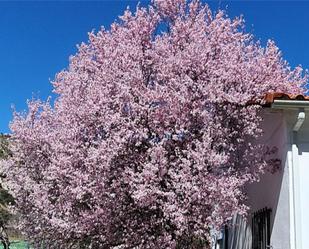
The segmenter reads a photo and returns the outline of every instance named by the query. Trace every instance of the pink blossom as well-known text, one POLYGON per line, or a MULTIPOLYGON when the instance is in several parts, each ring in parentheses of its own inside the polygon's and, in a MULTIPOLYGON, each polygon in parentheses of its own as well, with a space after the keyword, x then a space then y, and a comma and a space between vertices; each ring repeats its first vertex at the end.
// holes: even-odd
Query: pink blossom
POLYGON ((111 29, 89 34, 89 41, 80 45, 78 53, 70 58, 70 66, 57 75, 53 83, 54 91, 58 96, 53 105, 48 102, 32 101, 28 103, 28 112, 24 114, 16 113, 11 126, 12 134, 11 145, 14 156, 6 162, 8 173, 8 183, 17 203, 16 209, 20 212, 22 231, 38 245, 43 239, 50 248, 112 248, 119 246, 126 248, 175 248, 186 238, 200 238, 208 241, 210 227, 220 227, 236 213, 245 214, 248 208, 243 203, 245 196, 242 190, 245 183, 256 181, 269 165, 263 145, 251 143, 262 135, 258 105, 248 105, 249 100, 258 102, 265 92, 304 93, 303 85, 308 81, 300 66, 292 70, 282 58, 280 51, 272 41, 268 42, 265 48, 244 31, 242 18, 230 19, 223 11, 213 14, 208 7, 199 1, 171 0, 165 1, 157 0, 148 8, 137 7, 136 12, 126 11, 119 21, 112 24, 111 29))

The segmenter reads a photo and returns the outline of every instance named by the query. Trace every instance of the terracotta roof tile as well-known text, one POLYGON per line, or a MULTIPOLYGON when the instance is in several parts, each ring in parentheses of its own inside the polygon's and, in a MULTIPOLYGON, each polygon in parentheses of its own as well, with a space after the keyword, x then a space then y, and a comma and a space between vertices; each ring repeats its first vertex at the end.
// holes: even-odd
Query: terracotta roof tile
POLYGON ((298 100, 309 101, 309 96, 308 96, 301 94, 289 94, 277 92, 273 92, 275 93, 266 93, 262 102, 263 102, 263 106, 270 106, 274 101, 275 100, 279 99, 282 100, 298 100))

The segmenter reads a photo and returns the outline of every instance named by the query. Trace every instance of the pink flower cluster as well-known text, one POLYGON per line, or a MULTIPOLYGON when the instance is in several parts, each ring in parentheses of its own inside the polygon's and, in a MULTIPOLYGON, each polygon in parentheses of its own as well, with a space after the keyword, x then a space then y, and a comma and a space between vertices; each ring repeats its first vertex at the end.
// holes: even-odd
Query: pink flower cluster
POLYGON ((274 42, 270 40, 264 48, 243 30, 243 18, 229 19, 223 11, 212 13, 208 7, 197 0, 156 0, 147 8, 138 7, 134 13, 127 9, 120 20, 112 24, 110 29, 89 34, 89 42, 80 45, 78 53, 70 58, 70 66, 57 75, 53 83, 54 91, 58 96, 54 103, 35 101, 28 102, 29 112, 22 114, 16 113, 11 126, 12 131, 11 148, 14 156, 6 162, 8 173, 8 184, 17 202, 16 210, 20 213, 22 231, 38 245, 43 241, 51 248, 187 248, 180 245, 200 239, 207 243, 210 227, 219 227, 236 213, 245 214, 243 186, 249 182, 257 181, 268 165, 263 146, 252 142, 261 136, 259 106, 247 104, 253 101, 258 102, 263 93, 277 91, 291 93, 302 93, 307 79, 300 66, 292 70, 284 60, 274 42))

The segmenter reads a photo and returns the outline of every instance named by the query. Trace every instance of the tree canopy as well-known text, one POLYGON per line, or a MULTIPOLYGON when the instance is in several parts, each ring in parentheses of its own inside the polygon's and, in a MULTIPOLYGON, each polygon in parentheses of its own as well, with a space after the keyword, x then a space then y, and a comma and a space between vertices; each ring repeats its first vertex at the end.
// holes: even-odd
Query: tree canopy
MULTIPOLYGON (((6 176, 4 172, 0 169, 1 173, 0 174, 0 241, 4 249, 8 249, 9 247, 9 240, 7 232, 7 226, 9 222, 12 217, 12 215, 8 208, 8 205, 10 205, 14 204, 14 200, 11 194, 7 191, 2 184, 3 180, 6 176)), ((8 140, 9 136, 7 135, 0 134, 0 164, 2 160, 8 160, 8 159, 11 155, 11 154, 9 150, 8 140)))
POLYGON ((243 18, 230 19, 222 10, 214 13, 202 1, 168 0, 156 0, 146 8, 138 6, 135 11, 128 10, 109 28, 89 33, 89 41, 80 45, 77 54, 71 57, 69 67, 58 74, 53 82, 54 91, 58 96, 54 103, 35 100, 28 102, 29 111, 25 113, 16 113, 11 125, 12 135, 11 151, 14 157, 7 159, 8 183, 16 201, 21 217, 21 226, 26 234, 38 244, 43 240, 51 248, 157 248, 207 248, 210 228, 219 228, 236 213, 246 214, 248 208, 244 203, 243 187, 247 183, 257 181, 266 168, 272 166, 271 153, 263 145, 252 142, 262 135, 259 100, 267 92, 303 93, 307 78, 300 67, 290 68, 273 41, 269 41, 264 48, 251 34, 245 32, 243 18))

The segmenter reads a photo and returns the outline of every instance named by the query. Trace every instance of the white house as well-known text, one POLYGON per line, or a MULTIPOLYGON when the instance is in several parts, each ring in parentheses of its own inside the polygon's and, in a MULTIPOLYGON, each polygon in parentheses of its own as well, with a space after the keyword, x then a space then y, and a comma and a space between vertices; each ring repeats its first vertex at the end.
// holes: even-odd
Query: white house
POLYGON ((309 249, 309 97, 301 95, 294 96, 280 93, 275 93, 266 95, 266 106, 262 109, 264 120, 262 124, 265 132, 261 142, 271 146, 276 146, 279 150, 278 156, 282 163, 281 168, 273 174, 267 173, 261 177, 261 181, 247 186, 246 191, 248 198, 248 204, 251 209, 247 221, 239 216, 235 216, 232 222, 232 227, 225 229, 214 248, 229 249, 309 249))

